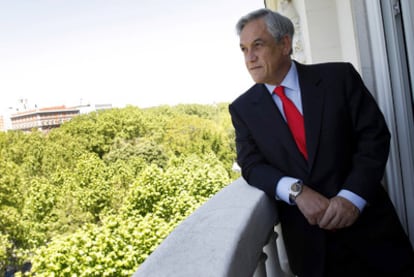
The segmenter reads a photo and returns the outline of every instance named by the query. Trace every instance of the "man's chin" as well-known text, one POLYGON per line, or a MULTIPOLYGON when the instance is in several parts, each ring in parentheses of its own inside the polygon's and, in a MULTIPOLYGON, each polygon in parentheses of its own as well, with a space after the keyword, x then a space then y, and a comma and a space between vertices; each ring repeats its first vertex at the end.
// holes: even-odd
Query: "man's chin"
POLYGON ((263 78, 260 77, 256 75, 252 74, 251 75, 251 76, 254 82, 257 83, 263 83, 263 78))

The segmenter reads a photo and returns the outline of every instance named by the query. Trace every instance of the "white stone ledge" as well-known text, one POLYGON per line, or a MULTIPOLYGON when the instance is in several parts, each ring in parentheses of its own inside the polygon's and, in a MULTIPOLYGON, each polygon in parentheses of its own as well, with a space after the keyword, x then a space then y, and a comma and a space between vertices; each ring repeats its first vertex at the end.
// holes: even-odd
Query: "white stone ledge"
POLYGON ((244 179, 240 178, 223 189, 181 223, 146 260, 132 277, 221 277, 233 277, 253 276, 262 254, 263 246, 267 244, 269 236, 273 234, 274 227, 278 222, 276 207, 274 201, 269 199, 262 191, 248 185, 244 179))

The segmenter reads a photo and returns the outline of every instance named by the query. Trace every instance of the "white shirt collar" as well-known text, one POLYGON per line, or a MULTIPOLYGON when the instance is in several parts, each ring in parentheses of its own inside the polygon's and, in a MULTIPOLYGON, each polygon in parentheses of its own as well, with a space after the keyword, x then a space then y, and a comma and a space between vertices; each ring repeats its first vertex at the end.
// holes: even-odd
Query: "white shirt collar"
MULTIPOLYGON (((299 91, 299 85, 297 69, 295 64, 292 60, 291 65, 291 66, 287 74, 283 80, 282 81, 280 85, 283 86, 288 89, 295 91, 299 91)), ((269 92, 270 93, 272 94, 276 86, 275 85, 265 84, 265 85, 269 92)))

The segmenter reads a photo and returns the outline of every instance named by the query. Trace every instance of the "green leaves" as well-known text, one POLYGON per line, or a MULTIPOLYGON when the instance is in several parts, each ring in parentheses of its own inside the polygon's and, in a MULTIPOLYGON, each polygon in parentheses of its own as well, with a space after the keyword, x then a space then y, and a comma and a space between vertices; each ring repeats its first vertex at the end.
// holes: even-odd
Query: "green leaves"
POLYGON ((146 109, 129 107, 98 112, 79 116, 46 134, 38 132, 26 133, 12 131, 5 133, 0 132, 0 273, 8 266, 20 267, 29 260, 33 265, 30 274, 38 276, 130 276, 167 235, 184 219, 217 192, 231 181, 231 165, 234 159, 233 133, 226 104, 212 106, 204 105, 181 105, 174 107, 165 106, 146 109))
POLYGON ((0 268, 5 268, 7 264, 8 254, 9 250, 10 250, 12 245, 10 241, 9 240, 8 236, 0 232, 0 268))

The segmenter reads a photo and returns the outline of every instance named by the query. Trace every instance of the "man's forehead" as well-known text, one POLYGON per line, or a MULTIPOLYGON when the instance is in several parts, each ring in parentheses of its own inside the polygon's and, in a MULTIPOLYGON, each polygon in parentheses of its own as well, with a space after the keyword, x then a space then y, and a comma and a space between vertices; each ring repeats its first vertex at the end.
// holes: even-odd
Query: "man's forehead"
POLYGON ((250 36, 243 36, 245 37, 240 36, 240 45, 249 45, 254 44, 258 42, 266 42, 270 40, 271 40, 271 38, 270 36, 265 34, 266 33, 260 33, 250 36))
POLYGON ((249 45, 254 44, 260 42, 265 42, 265 40, 259 37, 258 38, 251 40, 243 40, 245 41, 240 40, 240 45, 249 45))
POLYGON ((256 19, 246 24, 243 29, 240 33, 240 44, 250 44, 258 40, 266 40, 266 37, 270 36, 270 35, 265 24, 263 19, 256 19))

